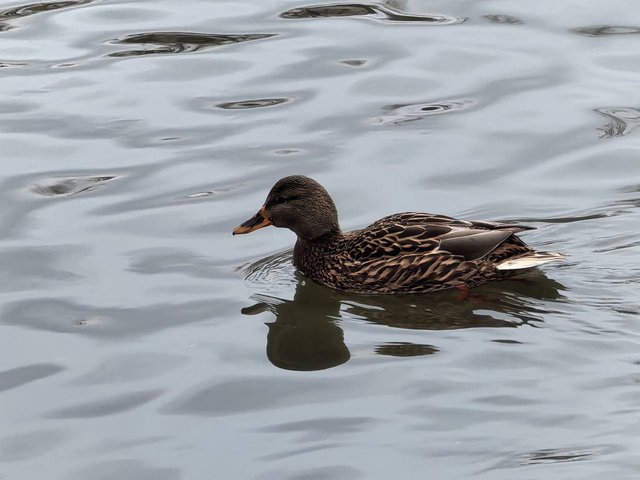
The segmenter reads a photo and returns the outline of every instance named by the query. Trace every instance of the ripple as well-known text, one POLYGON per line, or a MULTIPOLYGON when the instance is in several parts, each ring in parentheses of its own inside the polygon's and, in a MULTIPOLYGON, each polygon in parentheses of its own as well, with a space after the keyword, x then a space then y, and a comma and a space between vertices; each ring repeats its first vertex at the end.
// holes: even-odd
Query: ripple
POLYGON ((240 378, 216 376, 196 390, 186 393, 160 408, 160 412, 172 415, 213 416, 228 416, 243 413, 299 408, 303 405, 320 405, 335 398, 335 392, 340 392, 342 399, 358 399, 368 395, 385 395, 394 389, 402 388, 402 372, 399 368, 378 369, 368 375, 318 376, 246 375, 240 378))
POLYGON ((253 109, 258 108, 269 107, 282 104, 290 101, 290 98, 265 98, 263 99, 256 99, 236 101, 226 102, 220 103, 216 105, 219 108, 231 110, 246 109, 253 109))
POLYGON ((354 67, 358 67, 363 66, 367 63, 367 60, 361 59, 346 59, 348 60, 343 60, 338 63, 354 67))
POLYGON ((129 35, 120 39, 112 40, 116 44, 149 46, 141 50, 126 50, 109 53, 108 57, 127 57, 148 55, 190 53, 212 48, 273 37, 277 34, 211 34, 192 32, 152 32, 129 35))
POLYGON ((187 250, 159 248, 147 248, 142 250, 131 252, 132 260, 129 269, 134 272, 144 275, 153 275, 173 273, 202 278, 219 278, 218 264, 200 256, 194 254, 187 250))
POLYGON ((489 14, 487 15, 483 15, 483 17, 493 23, 502 24, 523 24, 524 22, 520 19, 516 17, 510 15, 498 14, 489 14))
POLYGON ((16 68, 25 67, 29 65, 28 63, 24 62, 0 62, 0 68, 16 68))
POLYGON ((45 378, 58 373, 64 370, 64 368, 55 364, 34 364, 16 368, 9 370, 0 372, 0 391, 12 389, 37 380, 45 378))
POLYGON ((336 17, 371 16, 383 21, 404 22, 421 22, 440 25, 463 23, 467 19, 443 15, 411 14, 379 5, 361 4, 330 4, 328 5, 315 5, 291 9, 280 14, 280 18, 291 19, 302 19, 336 17))
POLYGON ((117 460, 107 460, 94 463, 78 470, 70 476, 74 478, 85 478, 95 480, 110 480, 114 478, 146 480, 179 480, 183 478, 179 469, 177 468, 157 467, 148 465, 138 460, 130 459, 119 459, 117 460))
POLYGON ((50 418, 90 418, 106 416, 124 412, 145 404, 159 397, 164 391, 157 389, 127 393, 95 401, 91 401, 62 409, 54 411, 47 416, 50 418))
POLYGON ((609 119, 608 124, 598 129, 601 138, 608 138, 627 135, 633 131, 640 123, 640 110, 632 107, 620 107, 616 108, 602 108, 593 110, 609 119))
POLYGON ((375 347, 375 353, 381 355, 399 357, 407 357, 422 356, 436 353, 440 350, 435 346, 423 344, 417 344, 406 342, 396 342, 394 343, 388 343, 381 345, 375 347))
POLYGON ((495 339, 491 342, 509 345, 520 345, 524 343, 522 342, 511 339, 495 339))
POLYGON ((37 298, 18 301, 6 305, 0 320, 0 324, 18 326, 42 331, 83 335, 92 337, 113 338, 132 337, 149 334, 172 328, 206 320, 229 313, 228 305, 218 299, 184 302, 176 304, 156 304, 134 308, 126 307, 105 308, 75 303, 70 301, 47 298, 37 298))
POLYGON ((186 195, 185 198, 190 199, 195 199, 208 197, 216 195, 216 193, 212 191, 204 191, 200 192, 196 192, 186 195))
POLYGON ((29 102, 21 101, 16 101, 12 102, 3 102, 0 106, 0 114, 9 114, 24 113, 33 111, 37 109, 37 104, 29 102))
POLYGON ((274 150, 272 154, 279 156, 288 155, 299 154, 303 152, 303 150, 292 148, 287 148, 283 149, 274 150))
POLYGON ((519 462, 519 465, 530 465, 539 464, 560 463, 584 460, 601 452, 600 449, 594 448, 572 449, 566 448, 568 449, 545 449, 529 452, 522 455, 519 462))
POLYGON ((94 0, 66 0, 68 1, 35 3, 16 6, 0 11, 0 20, 12 19, 25 17, 44 12, 68 8, 87 4, 92 2, 94 0))
POLYGON ((15 434, 0 438, 0 462, 12 462, 30 460, 42 455, 56 448, 66 441, 64 432, 52 430, 40 430, 31 432, 19 434, 15 434))
POLYGON ((280 252, 244 266, 242 268, 246 273, 245 279, 248 284, 263 291, 276 287, 289 287, 295 285, 297 282, 295 274, 295 269, 292 262, 292 250, 288 250, 284 252, 280 252))
POLYGON ((512 455, 485 471, 517 467, 525 467, 535 465, 547 465, 588 460, 595 456, 612 452, 614 448, 608 445, 593 446, 541 449, 512 455))
POLYGON ((279 14, 281 18, 291 19, 306 18, 329 17, 339 17, 350 16, 369 15, 378 13, 372 5, 354 4, 335 4, 331 5, 320 5, 295 8, 279 14))
POLYGON ((185 358, 178 355, 152 352, 137 352, 128 354, 121 354, 116 357, 105 360, 91 371, 72 381, 72 385, 100 385, 138 382, 163 375, 170 371, 175 369, 185 362, 185 358))
POLYGON ((371 120, 371 124, 382 125, 394 125, 419 120, 429 116, 455 112, 473 107, 477 103, 473 100, 467 98, 462 100, 455 100, 432 103, 423 103, 399 105, 391 105, 385 108, 389 113, 385 115, 378 116, 371 120))
POLYGON ((258 429, 258 432, 279 434, 292 432, 304 434, 305 438, 312 438, 315 440, 324 440, 333 436, 337 433, 354 433, 361 432, 365 430, 377 421, 371 417, 322 417, 324 418, 289 422, 285 422, 258 429))
POLYGON ((44 196, 63 196, 68 197, 92 191, 108 182, 118 178, 116 175, 104 176, 88 176, 83 176, 47 179, 37 184, 32 188, 32 192, 44 196))
POLYGON ((540 223, 561 224, 579 222, 588 221, 606 218, 612 216, 612 212, 604 211, 603 212, 585 213, 566 216, 548 217, 521 217, 509 220, 510 222, 519 223, 540 223))
POLYGON ((577 34, 587 36, 600 36, 615 35, 636 34, 640 33, 640 27, 634 26, 622 26, 601 25, 597 26, 591 26, 575 28, 571 29, 570 31, 577 34))

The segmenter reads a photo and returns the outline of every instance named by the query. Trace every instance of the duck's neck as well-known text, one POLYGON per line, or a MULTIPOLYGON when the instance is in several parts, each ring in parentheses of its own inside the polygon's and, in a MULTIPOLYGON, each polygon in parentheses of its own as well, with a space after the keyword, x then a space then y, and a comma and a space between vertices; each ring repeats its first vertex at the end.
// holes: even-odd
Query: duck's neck
POLYGON ((294 249, 293 261, 295 266, 305 274, 309 271, 317 268, 324 263, 326 256, 333 248, 343 235, 339 229, 335 229, 321 236, 310 240, 298 237, 294 249))

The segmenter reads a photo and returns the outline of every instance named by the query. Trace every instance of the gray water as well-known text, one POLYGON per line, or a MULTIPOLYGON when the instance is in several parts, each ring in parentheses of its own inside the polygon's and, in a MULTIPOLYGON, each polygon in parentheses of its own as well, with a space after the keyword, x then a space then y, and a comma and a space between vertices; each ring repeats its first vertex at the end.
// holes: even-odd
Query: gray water
POLYGON ((640 300, 640 131, 640 6, 634 1, 401 1, 343 5, 261 0, 210 1, 72 0, 35 4, 1 3, 0 16, 0 479, 166 480, 199 479, 564 479, 636 478, 640 476, 640 300), (358 228, 395 211, 425 211, 472 219, 523 221, 538 228, 524 236, 535 247, 566 253, 568 259, 515 280, 480 287, 464 302, 453 293, 396 297, 355 296, 331 291, 300 277, 290 264, 291 232, 272 228, 234 238, 231 229, 257 211, 274 181, 288 174, 309 174, 327 187, 338 205, 343 229, 358 228))

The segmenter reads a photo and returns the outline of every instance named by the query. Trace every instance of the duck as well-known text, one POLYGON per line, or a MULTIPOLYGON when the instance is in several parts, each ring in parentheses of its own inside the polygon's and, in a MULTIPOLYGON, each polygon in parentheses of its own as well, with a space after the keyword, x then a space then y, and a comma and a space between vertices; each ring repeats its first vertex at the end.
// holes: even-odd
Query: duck
POLYGON ((561 253, 535 251, 516 234, 536 228, 523 225, 489 221, 461 220, 444 215, 414 212, 397 213, 383 218, 362 229, 343 232, 340 227, 336 205, 327 190, 314 179, 301 175, 291 175, 278 180, 269 192, 265 202, 255 215, 233 229, 233 235, 247 234, 268 226, 290 229, 298 237, 293 250, 293 262, 297 270, 305 277, 317 283, 340 291, 369 294, 396 294, 425 293, 448 289, 458 289, 461 294, 468 293, 469 289, 490 281, 501 280, 549 262, 565 259, 561 253))

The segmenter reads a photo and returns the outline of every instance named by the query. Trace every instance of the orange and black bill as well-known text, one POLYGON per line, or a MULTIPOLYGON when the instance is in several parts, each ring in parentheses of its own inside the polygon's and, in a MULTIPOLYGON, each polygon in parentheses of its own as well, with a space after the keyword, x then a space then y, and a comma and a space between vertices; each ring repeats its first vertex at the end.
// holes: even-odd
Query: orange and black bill
POLYGON ((267 212, 265 207, 263 206, 256 215, 244 222, 233 230, 233 235, 240 234, 244 234, 249 233, 261 228, 272 225, 272 223, 268 216, 267 212))

